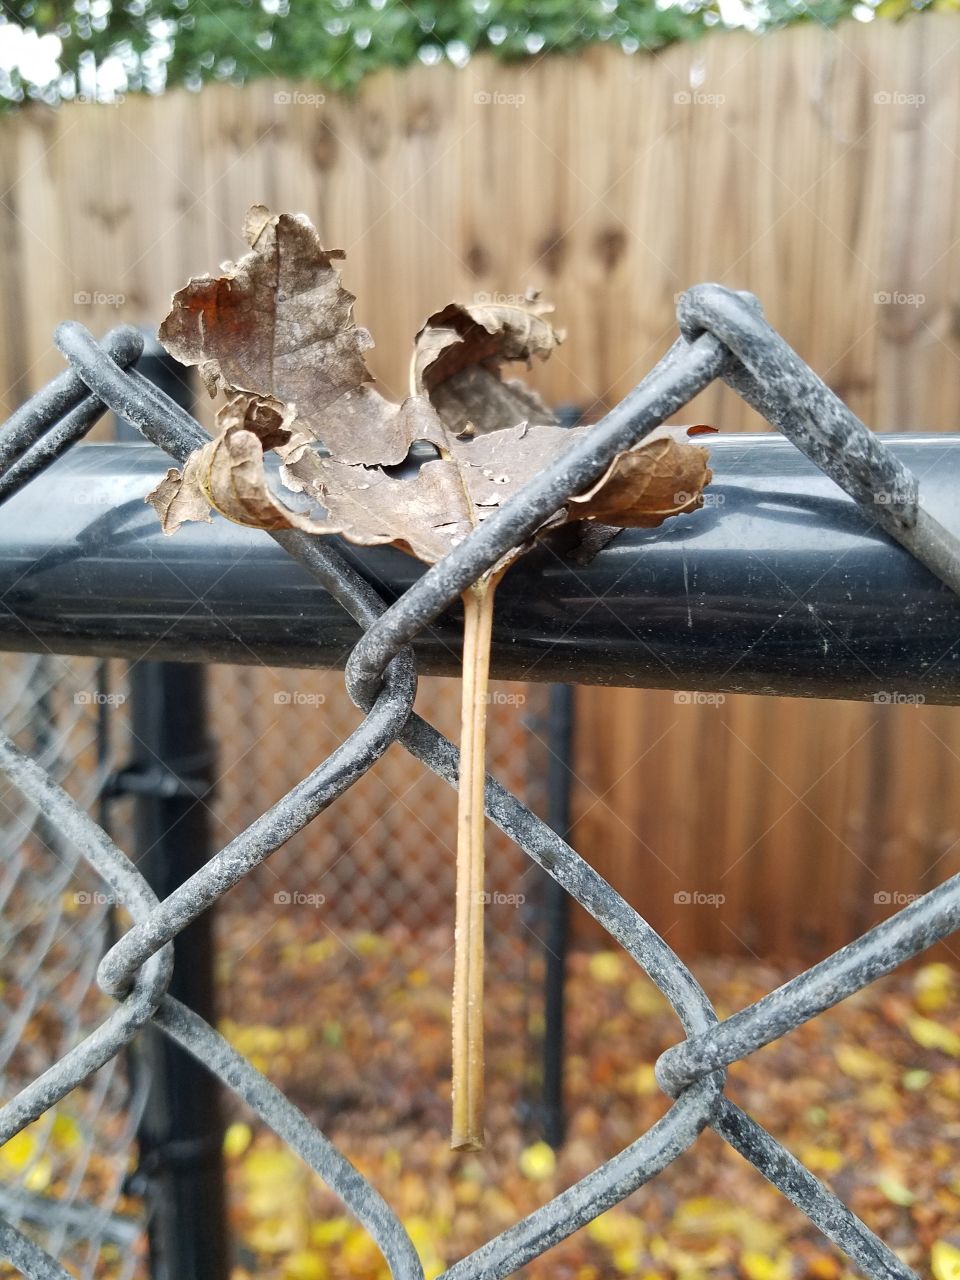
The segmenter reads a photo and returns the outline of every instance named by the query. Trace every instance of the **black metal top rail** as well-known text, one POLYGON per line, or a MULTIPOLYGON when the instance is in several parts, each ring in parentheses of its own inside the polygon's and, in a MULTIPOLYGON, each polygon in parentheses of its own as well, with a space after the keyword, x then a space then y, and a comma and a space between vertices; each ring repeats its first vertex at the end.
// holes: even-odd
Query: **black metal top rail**
MULTIPOLYGON (((199 1017, 166 994, 172 961, 169 943, 185 925, 350 787, 395 740, 454 786, 459 760, 455 747, 411 711, 417 681, 411 642, 426 631, 479 575, 603 473, 615 453, 639 440, 716 377, 723 377, 849 494, 867 515, 954 592, 960 587, 960 545, 929 509, 906 459, 869 432, 761 319, 755 299, 703 285, 684 295, 678 310, 683 337, 645 380, 589 434, 403 592, 389 607, 332 543, 289 531, 270 535, 350 613, 363 631, 346 664, 347 687, 366 719, 337 750, 186 882, 159 903, 130 861, 45 772, 7 739, 0 739, 0 766, 127 903, 136 922, 100 963, 99 985, 118 1002, 102 1026, 0 1110, 0 1142, 8 1139, 116 1053, 150 1019, 215 1073, 323 1177, 375 1239, 394 1276, 422 1280, 422 1269, 408 1234, 382 1198, 291 1103, 199 1017)), ((595 917, 648 974, 673 1005, 686 1037, 662 1056, 656 1069, 661 1085, 674 1101, 668 1113, 630 1146, 529 1216, 448 1269, 448 1280, 505 1277, 638 1188, 677 1157, 708 1124, 759 1169, 869 1276, 904 1278, 915 1274, 795 1158, 725 1095, 724 1066, 781 1036, 956 929, 960 920, 960 877, 955 877, 754 1005, 720 1022, 693 974, 660 937, 577 853, 493 779, 486 780, 486 814, 595 917)), ((122 329, 101 348, 79 325, 62 325, 56 340, 73 367, 12 418, 0 434, 0 459, 10 467, 1 482, 12 493, 85 432, 106 404, 180 462, 205 438, 194 420, 127 366, 134 359, 135 334, 122 329)), ((64 1268, 11 1226, 0 1224, 0 1247, 29 1277, 66 1277, 64 1268)))
MULTIPOLYGON (((713 477, 704 508, 650 530, 626 530, 585 565, 576 559, 569 530, 552 534, 514 565, 497 592, 493 672, 503 678, 847 698, 917 697, 931 703, 960 701, 960 600, 823 473, 779 434, 709 437, 713 477)), ((169 457, 149 446, 97 444, 75 447, 0 507, 0 649, 187 661, 342 667, 362 630, 322 583, 258 531, 223 520, 182 526, 175 538, 165 537, 143 497, 169 466, 169 457)), ((925 506, 953 532, 960 532, 960 435, 884 436, 889 450, 922 481, 925 506)), ((394 548, 359 548, 336 540, 338 552, 390 601, 423 576, 424 566, 394 548)), ((423 675, 459 672, 460 622, 449 610, 415 638, 413 647, 423 675)))

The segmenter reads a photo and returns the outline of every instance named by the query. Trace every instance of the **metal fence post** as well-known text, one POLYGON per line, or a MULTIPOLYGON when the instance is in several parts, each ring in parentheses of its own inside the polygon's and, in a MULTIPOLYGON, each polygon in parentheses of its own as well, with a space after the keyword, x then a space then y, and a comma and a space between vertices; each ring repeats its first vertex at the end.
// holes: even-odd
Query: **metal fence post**
MULTIPOLYGON (((569 923, 569 901, 567 891, 552 877, 544 876, 544 940, 545 962, 544 995, 543 1123, 545 1140, 555 1148, 562 1144, 565 1134, 564 1094, 565 1010, 565 978, 569 923)), ((547 823, 564 840, 569 840, 574 712, 574 688, 569 685, 553 685, 550 690, 548 718, 547 823)))
MULTIPOLYGON (((132 1069, 148 1072, 149 1092, 138 1132, 140 1160, 136 1178, 147 1202, 152 1280, 227 1280, 230 1271, 222 1148, 223 1130, 218 1082, 197 1061, 153 1026, 147 1026, 136 1041, 132 1069)), ((135 802, 136 851, 140 870, 161 901, 208 860, 212 852, 206 799, 212 787, 213 751, 207 733, 204 666, 197 664, 142 661, 129 669, 131 761, 111 782, 111 795, 133 795, 135 802)), ((175 965, 169 992, 208 1022, 215 1024, 212 913, 207 911, 181 933, 175 943, 175 965)), ((192 398, 184 370, 149 338, 138 370, 189 410, 192 398)), ((142 439, 134 428, 117 419, 117 438, 142 439)))
MULTIPOLYGON (((569 929, 569 898, 562 886, 550 876, 544 875, 543 914, 545 966, 544 989, 543 1092, 542 1100, 544 1138, 554 1149, 561 1145, 565 1136, 564 1086, 566 959, 569 929)), ((573 733, 574 719, 574 690, 572 686, 559 684, 550 686, 547 722, 548 763, 547 770, 546 819, 549 826, 566 842, 570 836, 573 733)), ((561 405, 557 411, 558 420, 566 427, 575 427, 583 421, 584 413, 579 405, 561 405)))

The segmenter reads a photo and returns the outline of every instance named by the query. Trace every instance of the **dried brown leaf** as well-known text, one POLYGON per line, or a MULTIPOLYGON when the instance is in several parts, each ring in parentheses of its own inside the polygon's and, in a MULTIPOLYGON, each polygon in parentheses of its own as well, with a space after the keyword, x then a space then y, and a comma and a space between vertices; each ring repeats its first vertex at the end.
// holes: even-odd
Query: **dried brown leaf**
MULTIPOLYGON (((360 545, 394 544, 428 563, 435 563, 462 541, 466 534, 589 428, 521 427, 450 441, 449 456, 424 461, 409 478, 395 478, 382 469, 348 464, 322 455, 306 436, 291 436, 262 401, 254 405, 237 399, 221 415, 221 434, 190 459, 181 481, 176 472, 169 473, 150 497, 168 533, 187 519, 207 518, 210 505, 235 522, 272 529, 295 528, 318 533, 335 532, 360 545), (289 508, 269 488, 262 454, 273 446, 283 456, 282 483, 324 509, 325 517, 315 518, 289 508)), ((686 428, 660 428, 629 453, 618 456, 602 480, 556 515, 555 520, 596 520, 621 526, 655 527, 668 516, 695 508, 710 476, 706 449, 685 442, 686 428)))
POLYGON ((426 460, 410 478, 393 478, 380 469, 351 466, 320 456, 313 448, 304 448, 298 458, 295 454, 284 467, 283 478, 290 488, 306 493, 324 507, 328 519, 345 538, 359 545, 393 544, 428 563, 435 563, 460 542, 478 519, 477 507, 463 484, 458 464, 448 459, 426 460))
MULTIPOLYGON (((252 251, 221 276, 194 279, 177 296, 160 333, 176 358, 202 367, 211 383, 227 392, 216 439, 190 459, 181 478, 171 472, 149 497, 169 533, 187 519, 207 519, 210 506, 237 522, 276 528, 334 531, 365 545, 392 542, 432 563, 459 543, 467 532, 591 428, 561 429, 526 386, 500 379, 502 362, 547 357, 563 338, 548 319, 552 309, 534 296, 512 303, 452 304, 431 316, 417 336, 414 358, 415 393, 397 405, 372 386, 362 356, 372 339, 353 322, 353 296, 342 287, 334 260, 343 255, 324 249, 306 217, 274 214, 256 205, 248 214, 244 230, 252 251), (288 507, 268 484, 263 455, 275 449, 282 459, 281 482, 325 509, 324 519, 288 507), (415 441, 426 441, 436 451, 409 474, 398 476, 385 469, 406 462, 415 441)), ((698 504, 708 473, 705 450, 687 442, 682 429, 662 428, 613 463, 604 478, 555 517, 648 527, 698 504)))
POLYGON ((632 449, 617 456, 602 479, 588 491, 571 499, 570 518, 595 520, 610 525, 625 527, 655 527, 668 517, 692 510, 701 505, 703 489, 712 477, 708 464, 708 449, 688 443, 689 434, 703 432, 703 427, 659 427, 632 449))
POLYGON ((171 470, 147 498, 159 514, 164 533, 173 533, 186 520, 208 520, 211 507, 234 522, 252 527, 273 530, 297 528, 308 532, 329 534, 341 531, 336 525, 290 509, 273 495, 266 477, 263 442, 256 433, 237 425, 227 425, 218 437, 190 456, 182 474, 171 470))
POLYGON ((212 523, 210 512, 210 502, 199 484, 199 472, 204 463, 201 449, 192 453, 187 460, 182 473, 175 469, 169 469, 162 480, 146 497, 146 501, 152 505, 160 518, 162 530, 166 534, 173 534, 187 521, 201 521, 212 523))
POLYGON ((523 361, 529 364, 534 356, 545 360, 565 337, 547 318, 554 309, 531 292, 524 300, 467 304, 453 303, 430 316, 416 337, 411 376, 412 390, 426 394, 449 430, 457 434, 469 431, 482 433, 516 425, 521 422, 552 423, 557 420, 533 390, 516 380, 502 381, 500 367, 504 362, 523 361))
POLYGON ((174 296, 172 308, 159 330, 166 349, 184 364, 197 366, 209 389, 275 398, 296 414, 299 429, 322 443, 342 461, 386 465, 400 463, 424 427, 423 401, 390 404, 371 385, 363 353, 374 344, 368 332, 353 322, 354 296, 344 289, 334 261, 343 258, 342 250, 325 250, 315 230, 303 215, 273 215, 258 205, 248 214, 244 229, 252 250, 218 277, 195 277, 174 296))

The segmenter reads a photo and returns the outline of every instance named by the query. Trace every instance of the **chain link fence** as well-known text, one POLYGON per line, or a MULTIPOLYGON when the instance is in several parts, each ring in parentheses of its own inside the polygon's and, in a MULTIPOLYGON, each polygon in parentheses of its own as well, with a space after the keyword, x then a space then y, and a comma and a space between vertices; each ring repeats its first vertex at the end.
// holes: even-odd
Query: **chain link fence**
MULTIPOLYGON (((398 752, 381 770, 364 778, 330 814, 332 822, 297 835, 220 903, 220 931, 262 942, 285 914, 305 914, 344 966, 357 958, 357 938, 389 937, 390 981, 450 948, 454 869, 449 837, 457 805, 452 789, 398 752)), ((4 1096, 11 1097, 102 1021, 111 1004, 96 985, 96 967, 116 934, 114 895, 85 859, 14 787, 3 786, 3 879, 0 883, 0 986, 4 1031, 0 1041, 4 1096)), ((147 1275, 142 1201, 134 1195, 137 1127, 148 1085, 145 1062, 116 1058, 2 1149, 0 1212, 84 1277, 147 1275)), ((209 806, 215 841, 223 845, 296 781, 298 758, 321 759, 350 732, 358 717, 338 675, 328 672, 213 666, 209 669, 209 729, 218 765, 209 806)), ((128 695, 122 664, 50 655, 3 654, 0 658, 3 722, 11 737, 86 809, 97 811, 125 848, 134 835, 128 803, 117 797, 106 807, 103 795, 129 755, 128 695)), ((501 976, 517 986, 511 1034, 529 1041, 528 1097, 539 1082, 538 1043, 530 1034, 530 1013, 539 980, 541 877, 515 846, 498 832, 489 847, 490 947, 501 976)), ((490 757, 494 769, 538 811, 543 805, 545 687, 512 683, 493 685, 489 722, 490 757)), ((456 681, 427 678, 420 685, 421 704, 430 718, 453 731, 460 709, 456 681)), ((294 1067, 284 1084, 303 1101, 343 1111, 344 1095, 331 1084, 319 1087, 294 1067)), ((223 997, 231 1025, 244 1026, 244 1001, 231 1001, 226 979, 223 997)), ((277 1006, 270 1024, 287 1024, 294 1011, 277 1006)), ((354 1093, 358 1113, 370 1099, 354 1093)), ((19 1274, 0 1262, 0 1275, 19 1274)))
MULTIPOLYGON (((160 903, 126 857, 52 776, 34 744, 29 755, 8 739, 0 741, 0 765, 61 841, 71 844, 124 901, 134 922, 98 966, 98 982, 117 1002, 100 1027, 29 1082, 0 1111, 0 1139, 17 1135, 117 1055, 149 1021, 197 1057, 313 1168, 370 1234, 394 1276, 422 1280, 423 1268, 409 1233, 382 1197, 286 1096, 203 1020, 165 993, 171 974, 170 942, 197 916, 222 900, 287 842, 343 794, 353 789, 395 744, 454 786, 459 756, 447 738, 413 710, 417 684, 409 644, 484 571, 605 472, 613 456, 641 438, 716 378, 721 376, 852 496, 871 521, 905 547, 954 591, 960 589, 960 546, 920 503, 917 480, 846 408, 763 321, 754 299, 706 285, 683 295, 678 311, 683 337, 638 388, 562 458, 543 471, 389 608, 331 545, 288 531, 271 535, 321 582, 365 630, 347 665, 347 689, 364 718, 282 797, 272 800, 245 829, 230 837, 209 865, 160 903)), ((708 1125, 747 1159, 870 1276, 903 1278, 915 1274, 800 1162, 724 1094, 726 1067, 812 1018, 957 928, 960 918, 960 878, 954 877, 818 965, 721 1022, 691 971, 656 932, 514 794, 491 777, 486 784, 486 813, 513 843, 579 901, 652 979, 671 1003, 687 1036, 660 1057, 656 1076, 673 1105, 646 1133, 539 1209, 445 1270, 449 1280, 508 1276, 622 1199, 676 1160, 708 1125)), ((0 440, 9 485, 23 483, 85 430, 107 404, 180 462, 205 439, 196 422, 127 367, 136 357, 134 335, 122 330, 100 346, 78 325, 63 325, 56 338, 72 367, 10 420, 0 440)), ((28 1276, 64 1277, 60 1263, 9 1222, 0 1229, 0 1247, 28 1276)), ((342 891, 372 911, 396 914, 404 902, 377 903, 356 891, 352 875, 342 891)), ((293 894, 274 861, 279 893, 293 894)), ((369 804, 384 806, 374 789, 369 804)))
MULTIPOLYGON (((281 919, 300 916, 314 937, 349 964, 374 935, 390 940, 394 962, 415 953, 423 964, 451 949, 454 868, 449 838, 455 816, 455 794, 400 751, 359 782, 348 805, 330 810, 331 822, 300 833, 218 904, 218 929, 261 945, 281 919)), ((4 784, 0 900, 0 997, 3 1009, 3 1096, 13 1096, 101 1022, 111 1004, 96 985, 96 966, 117 933, 114 896, 81 855, 18 791, 4 784)), ((137 1131, 149 1082, 147 1061, 116 1058, 2 1148, 0 1212, 81 1276, 120 1280, 148 1273, 143 1206, 135 1173, 137 1131)), ((336 673, 217 665, 209 668, 208 717, 217 762, 209 812, 215 843, 224 844, 295 783, 302 759, 321 759, 348 736, 358 717, 336 673)), ((127 684, 121 664, 86 659, 7 654, 0 657, 3 724, 19 747, 34 756, 84 809, 95 811, 126 849, 135 841, 129 797, 103 798, 131 753, 127 684)), ((489 844, 490 950, 501 978, 516 990, 503 1038, 490 1046, 493 1070, 503 1041, 526 1042, 529 1067, 514 1098, 528 1114, 536 1110, 540 1055, 532 1029, 541 973, 542 876, 508 839, 498 832, 489 844)), ((501 682, 491 688, 489 742, 492 767, 536 809, 543 805, 545 687, 501 682)), ((317 1079, 293 1062, 284 1085, 302 1105, 343 1116, 345 1106, 360 1124, 374 1093, 317 1079)), ((456 681, 427 678, 418 692, 425 715, 453 731, 460 711, 456 681)), ((374 986, 360 992, 363 1018, 373 1026, 387 1018, 390 987, 374 986)), ((242 1038, 250 1010, 231 996, 231 973, 221 972, 226 1026, 242 1038)), ((267 1025, 277 1030, 297 1018, 297 1009, 274 1007, 267 1025)), ((0 1276, 20 1274, 0 1262, 0 1276)))
MULTIPOLYGON (((259 958, 279 936, 301 940, 334 971, 363 965, 363 955, 388 944, 393 974, 404 982, 412 964, 418 972, 452 958, 455 875, 456 793, 406 752, 393 751, 352 786, 348 803, 332 806, 322 821, 304 828, 236 885, 217 905, 216 925, 232 951, 259 958)), ((215 665, 209 669, 207 706, 217 759, 211 808, 214 847, 223 847, 298 782, 304 762, 323 759, 347 739, 359 720, 338 672, 215 665)), ((523 1045, 524 1072, 508 1091, 512 1112, 529 1128, 536 1129, 543 1093, 543 981, 547 945, 544 875, 503 832, 493 830, 486 845, 487 951, 509 1003, 498 1011, 498 1034, 486 1047, 491 1076, 515 1057, 515 1045, 523 1045)), ((538 814, 544 812, 548 753, 547 728, 549 686, 499 681, 491 684, 487 729, 489 769, 538 814)), ((310 1056, 287 1058, 283 1086, 298 1104, 341 1121, 349 1110, 354 1128, 383 1123, 375 1083, 355 1076, 319 1081, 310 1056)), ((242 1044, 249 1025, 310 1026, 314 992, 285 989, 284 1002, 252 1014, 241 971, 221 972, 220 993, 226 1028, 242 1044)), ((460 716, 459 683, 451 678, 425 677, 418 682, 417 704, 424 718, 455 736, 460 716)), ((390 1025, 390 985, 363 986, 355 993, 361 1018, 371 1027, 390 1025)))
MULTIPOLYGON (((4 781, 0 795, 0 1062, 3 1096, 13 1096, 94 1030, 110 1007, 95 983, 97 963, 114 932, 112 895, 72 841, 66 840, 40 807, 4 781)), ((23 1228, 83 1277, 133 1277, 143 1256, 141 1204, 124 1191, 135 1149, 134 1137, 147 1081, 141 1074, 134 1085, 124 1057, 116 1057, 7 1143, 0 1152, 0 1214, 23 1228)), ((106 689, 106 664, 87 659, 7 654, 0 661, 0 703, 6 731, 84 808, 97 810, 103 785, 113 766, 105 734, 106 714, 122 715, 123 694, 106 689)))
MULTIPOLYGON (((449 923, 455 882, 454 851, 456 798, 451 789, 404 753, 396 752, 376 771, 367 774, 352 787, 350 805, 332 807, 324 823, 304 829, 242 881, 224 903, 226 911, 322 906, 322 927, 395 931, 408 938, 449 923)), ((211 731, 217 744, 217 779, 212 807, 217 827, 216 842, 221 845, 237 835, 301 778, 303 767, 328 755, 348 738, 359 718, 337 672, 211 667, 208 698, 211 731)), ((490 769, 538 812, 542 812, 545 746, 532 731, 546 715, 546 687, 501 681, 491 689, 488 728, 490 769)), ((512 896, 510 905, 535 907, 537 872, 512 842, 496 831, 488 843, 490 897, 512 896)), ((418 687, 418 710, 446 734, 456 734, 459 717, 459 688, 456 679, 424 678, 418 687)), ((491 934, 494 943, 523 936, 522 911, 515 921, 502 918, 491 934)))

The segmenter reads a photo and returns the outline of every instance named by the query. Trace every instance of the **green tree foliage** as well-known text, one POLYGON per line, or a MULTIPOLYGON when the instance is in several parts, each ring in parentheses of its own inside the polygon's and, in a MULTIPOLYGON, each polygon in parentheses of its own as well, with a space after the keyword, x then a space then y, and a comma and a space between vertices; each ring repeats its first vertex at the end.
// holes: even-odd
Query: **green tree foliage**
POLYGON ((229 0, 3 0, 0 21, 0 100, 12 105, 34 97, 53 102, 79 94, 109 98, 113 93, 140 90, 156 92, 175 83, 198 89, 207 80, 244 81, 261 75, 311 81, 332 89, 352 88, 368 73, 381 67, 448 60, 459 66, 480 50, 507 60, 575 50, 593 42, 615 42, 631 53, 660 48, 675 41, 695 38, 712 27, 743 27, 760 31, 802 20, 830 24, 849 14, 868 20, 876 7, 893 15, 925 7, 957 7, 957 0, 693 0, 229 0))

